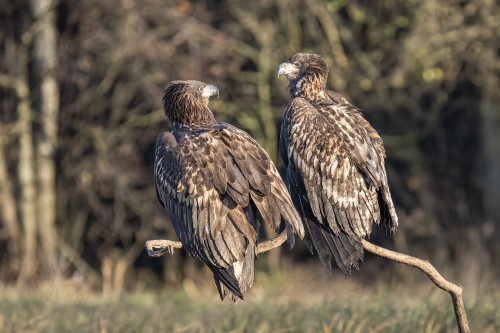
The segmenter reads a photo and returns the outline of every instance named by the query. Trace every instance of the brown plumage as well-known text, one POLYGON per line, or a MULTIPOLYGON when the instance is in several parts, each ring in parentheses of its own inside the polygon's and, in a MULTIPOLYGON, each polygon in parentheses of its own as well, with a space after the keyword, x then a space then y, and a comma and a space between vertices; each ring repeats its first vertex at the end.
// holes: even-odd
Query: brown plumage
POLYGON ((395 232, 398 222, 389 190, 384 162, 385 152, 382 140, 374 128, 366 121, 361 112, 338 93, 326 90, 328 67, 321 55, 299 53, 292 56, 279 66, 278 75, 285 74, 289 82, 288 89, 291 99, 286 109, 281 129, 280 144, 280 152, 287 167, 287 178, 291 196, 303 219, 306 231, 306 240, 311 251, 315 250, 325 266, 331 271, 333 259, 346 274, 350 274, 352 267, 358 268, 358 261, 363 258, 363 250, 360 241, 371 234, 373 222, 384 227, 391 232, 395 232))
POLYGON ((166 86, 163 100, 164 110, 172 125, 172 132, 161 133, 157 139, 155 155, 155 172, 157 196, 171 218, 176 233, 186 251, 195 258, 205 262, 214 274, 214 279, 222 300, 226 295, 234 302, 243 298, 245 291, 252 286, 254 274, 254 264, 259 224, 267 223, 275 230, 283 226, 287 229, 290 245, 293 245, 293 232, 297 233, 302 239, 304 232, 303 225, 284 184, 273 162, 256 141, 245 132, 228 124, 217 122, 208 106, 209 97, 218 93, 217 87, 197 81, 175 81, 166 86))

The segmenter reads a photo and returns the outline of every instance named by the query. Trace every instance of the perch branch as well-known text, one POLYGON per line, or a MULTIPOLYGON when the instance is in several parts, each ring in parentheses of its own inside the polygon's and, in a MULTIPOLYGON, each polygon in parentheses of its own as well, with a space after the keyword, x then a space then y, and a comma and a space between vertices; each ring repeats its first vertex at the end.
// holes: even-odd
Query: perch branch
MULTIPOLYGON (((429 261, 424 260, 382 248, 362 239, 362 245, 365 250, 381 257, 417 268, 424 272, 436 286, 450 293, 452 300, 458 326, 460 333, 470 333, 470 330, 466 314, 462 296, 463 290, 461 286, 454 284, 443 278, 437 270, 431 265, 429 261)), ((179 249, 182 248, 182 243, 177 241, 165 240, 149 240, 144 244, 149 256, 156 257, 160 256, 167 252, 172 253, 175 248, 179 249)), ((259 243, 257 249, 256 253, 263 253, 280 246, 287 240, 287 233, 284 231, 272 239, 259 243)))
POLYGON ((173 254, 175 248, 179 249, 182 248, 182 243, 178 241, 164 240, 149 240, 145 242, 145 247, 147 251, 149 256, 154 257, 158 257, 168 252, 168 253, 173 254))
POLYGON ((282 231, 279 235, 272 239, 259 243, 257 249, 256 253, 258 254, 266 252, 270 250, 278 247, 284 243, 287 239, 287 236, 286 231, 282 231))
MULTIPOLYGON (((157 257, 161 256, 167 252, 173 254, 174 249, 182 249, 182 243, 178 241, 164 240, 149 240, 145 242, 145 247, 147 251, 149 256, 153 257, 157 257)), ((264 241, 258 244, 256 253, 258 254, 263 253, 280 246, 287 240, 287 236, 286 231, 282 231, 279 235, 272 239, 264 241)))
POLYGON ((381 257, 417 268, 424 272, 436 286, 450 293, 452 300, 456 317, 456 318, 460 333, 470 333, 470 330, 462 297, 463 289, 461 286, 454 284, 443 278, 437 270, 431 265, 429 261, 416 258, 411 256, 388 250, 384 248, 375 245, 363 239, 362 240, 362 245, 365 250, 381 257))

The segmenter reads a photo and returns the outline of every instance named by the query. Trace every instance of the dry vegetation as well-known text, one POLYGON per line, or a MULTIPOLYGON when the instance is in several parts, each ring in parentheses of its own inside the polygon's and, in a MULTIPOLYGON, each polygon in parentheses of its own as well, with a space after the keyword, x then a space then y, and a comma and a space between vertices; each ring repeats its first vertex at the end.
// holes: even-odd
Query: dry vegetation
MULTIPOLYGON (((116 297, 106 297, 98 295, 75 283, 51 284, 39 288, 35 293, 0 290, 0 331, 5 332, 137 332, 235 332, 317 332, 372 333, 457 332, 453 311, 445 294, 419 282, 410 286, 403 281, 390 286, 383 283, 371 283, 361 284, 352 279, 334 279, 296 270, 270 275, 259 273, 254 286, 244 302, 235 305, 220 302, 212 284, 203 285, 189 279, 161 292, 137 291, 116 297)), ((499 292, 479 296, 468 293, 468 312, 471 318, 471 328, 472 332, 493 333, 500 331, 500 311, 497 305, 500 300, 499 292)))

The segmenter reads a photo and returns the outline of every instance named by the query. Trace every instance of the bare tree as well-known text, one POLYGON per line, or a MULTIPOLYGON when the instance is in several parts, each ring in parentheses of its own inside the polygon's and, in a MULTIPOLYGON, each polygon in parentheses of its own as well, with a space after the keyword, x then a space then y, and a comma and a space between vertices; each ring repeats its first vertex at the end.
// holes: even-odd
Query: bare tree
POLYGON ((36 213, 36 192, 34 156, 32 123, 33 115, 26 69, 28 68, 27 63, 27 47, 21 49, 19 58, 21 73, 15 80, 15 89, 19 100, 17 108, 18 115, 19 155, 18 174, 21 192, 20 209, 22 218, 24 235, 23 240, 24 249, 21 270, 19 274, 19 281, 23 282, 33 276, 36 268, 37 256, 37 236, 36 213))
POLYGON ((36 138, 37 184, 38 182, 37 205, 38 232, 40 236, 41 244, 44 253, 42 257, 48 268, 55 266, 56 252, 56 204, 55 171, 54 154, 57 148, 58 136, 57 136, 59 105, 59 84, 56 77, 58 64, 57 53, 57 36, 55 24, 55 10, 56 0, 31 0, 31 6, 35 21, 35 29, 33 38, 34 46, 33 56, 35 63, 36 73, 39 80, 40 102, 36 121, 40 123, 40 130, 36 138))
POLYGON ((12 136, 12 130, 10 126, 0 124, 0 208, 1 220, 3 220, 5 224, 8 242, 8 249, 12 256, 12 258, 9 262, 10 270, 16 270, 20 253, 20 249, 19 247, 21 243, 19 225, 18 227, 19 221, 15 197, 13 190, 13 185, 8 171, 7 160, 4 150, 8 142, 8 138, 12 136))

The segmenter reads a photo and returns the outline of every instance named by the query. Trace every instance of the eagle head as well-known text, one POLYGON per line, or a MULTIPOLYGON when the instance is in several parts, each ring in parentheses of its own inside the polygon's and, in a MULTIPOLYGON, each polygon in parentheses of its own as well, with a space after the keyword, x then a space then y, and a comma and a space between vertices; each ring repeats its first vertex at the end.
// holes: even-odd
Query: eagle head
POLYGON ((208 107, 209 98, 215 95, 219 96, 219 90, 216 86, 202 82, 193 80, 186 81, 173 81, 166 86, 162 100, 165 114, 174 127, 179 126, 183 127, 200 126, 211 124, 215 122, 215 118, 208 107))
POLYGON ((282 74, 286 76, 289 83, 289 90, 292 97, 297 97, 305 94, 312 95, 326 89, 326 84, 329 70, 323 56, 317 54, 297 53, 290 57, 280 64, 277 70, 278 77, 282 74))

